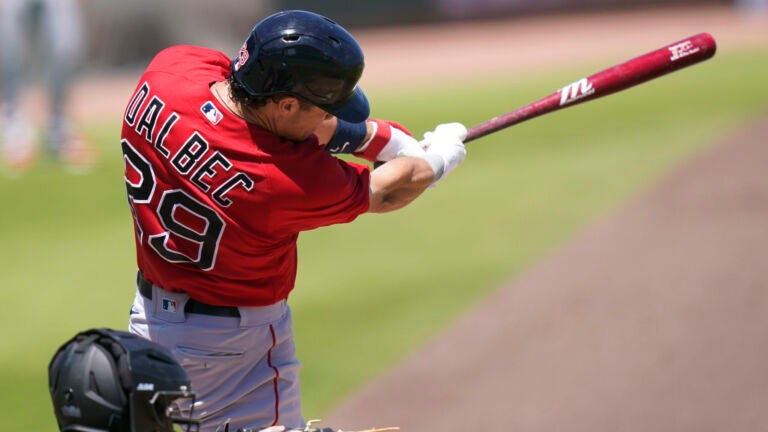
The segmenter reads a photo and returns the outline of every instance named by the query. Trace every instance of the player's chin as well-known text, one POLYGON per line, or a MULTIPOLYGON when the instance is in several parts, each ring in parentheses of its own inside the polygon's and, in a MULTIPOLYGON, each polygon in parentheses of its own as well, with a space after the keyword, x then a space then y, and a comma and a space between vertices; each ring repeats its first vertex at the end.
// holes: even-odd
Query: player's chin
POLYGON ((311 139, 315 138, 315 136, 314 132, 306 132, 308 133, 284 135, 283 139, 298 143, 304 142, 311 139))

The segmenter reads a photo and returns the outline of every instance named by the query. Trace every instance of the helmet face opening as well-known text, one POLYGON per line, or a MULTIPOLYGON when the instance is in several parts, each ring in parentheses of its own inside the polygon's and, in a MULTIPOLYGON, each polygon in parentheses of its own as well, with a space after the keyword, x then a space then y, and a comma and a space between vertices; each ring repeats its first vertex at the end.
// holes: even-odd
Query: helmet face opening
POLYGON ((232 72, 235 79, 252 96, 265 96, 284 93, 300 97, 338 117, 351 122, 362 122, 368 117, 370 110, 367 99, 357 84, 365 67, 362 50, 351 34, 334 22, 322 16, 307 11, 287 11, 275 14, 259 22, 253 29, 237 56, 232 60, 232 72))
POLYGON ((144 432, 148 430, 162 432, 170 432, 181 430, 188 432, 195 432, 199 430, 199 422, 192 419, 196 395, 183 389, 178 391, 160 391, 152 393, 148 392, 143 393, 139 392, 133 393, 131 401, 132 425, 132 432, 144 432))
POLYGON ((192 419, 195 395, 191 390, 186 373, 165 348, 133 334, 106 329, 93 329, 79 333, 59 348, 49 365, 49 387, 57 422, 61 431, 112 432, 171 432, 179 430, 194 431, 199 430, 199 423, 192 419))

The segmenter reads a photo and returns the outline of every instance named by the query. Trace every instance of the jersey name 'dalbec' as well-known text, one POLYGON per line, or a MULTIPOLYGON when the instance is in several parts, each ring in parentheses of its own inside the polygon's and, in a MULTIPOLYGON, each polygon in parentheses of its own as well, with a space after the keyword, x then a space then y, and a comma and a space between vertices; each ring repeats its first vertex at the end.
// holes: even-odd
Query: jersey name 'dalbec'
POLYGON ((267 305, 286 298, 294 286, 297 263, 296 243, 299 232, 353 220, 368 209, 370 172, 368 166, 342 161, 323 150, 314 137, 299 143, 288 141, 243 120, 226 109, 211 93, 210 84, 226 79, 231 61, 221 52, 201 47, 176 46, 160 51, 140 79, 124 113, 121 145, 125 163, 125 181, 134 222, 138 266, 146 279, 167 290, 185 292, 198 301, 218 305, 251 306, 267 305))

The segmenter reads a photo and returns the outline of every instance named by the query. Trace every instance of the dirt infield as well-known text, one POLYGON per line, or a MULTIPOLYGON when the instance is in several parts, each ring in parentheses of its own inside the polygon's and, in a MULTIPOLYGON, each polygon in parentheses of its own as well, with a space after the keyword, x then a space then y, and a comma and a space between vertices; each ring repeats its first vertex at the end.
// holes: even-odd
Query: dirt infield
MULTIPOLYGON (((469 312, 461 320, 414 355, 340 405, 324 422, 349 428, 398 425, 405 431, 470 431, 493 430, 536 431, 768 431, 768 337, 768 265, 768 183, 765 176, 768 158, 768 119, 763 119, 690 160, 651 189, 606 219, 598 222, 469 312)), ((712 8, 691 13, 682 10, 585 18, 585 22, 562 19, 539 29, 537 21, 518 24, 508 39, 530 41, 515 47, 528 49, 522 60, 503 68, 551 67, 574 55, 596 57, 625 50, 631 53, 650 39, 661 43, 706 30, 717 37, 720 50, 734 50, 745 44, 760 43, 768 47, 767 22, 712 8), (538 41, 544 32, 553 29, 561 37, 538 41)), ((412 62, 426 61, 416 55, 412 62)))
POLYGON ((768 122, 763 121, 690 161, 642 196, 608 219, 596 224, 468 313, 461 321, 390 373, 360 391, 327 419, 329 424, 357 426, 398 425, 407 431, 475 431, 496 429, 522 431, 755 431, 768 429, 768 340, 764 331, 768 326, 768 265, 768 183, 764 177, 768 163, 768 122))

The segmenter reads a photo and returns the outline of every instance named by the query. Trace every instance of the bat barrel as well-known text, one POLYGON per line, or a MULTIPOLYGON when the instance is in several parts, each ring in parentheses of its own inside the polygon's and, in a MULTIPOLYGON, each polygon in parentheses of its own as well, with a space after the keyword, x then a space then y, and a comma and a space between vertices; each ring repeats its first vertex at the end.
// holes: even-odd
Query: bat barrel
POLYGON ((614 93, 697 63, 712 57, 716 51, 716 42, 709 33, 700 33, 616 65, 570 84, 554 93, 520 108, 487 121, 470 129, 465 142, 469 142, 478 138, 538 116, 614 93))

